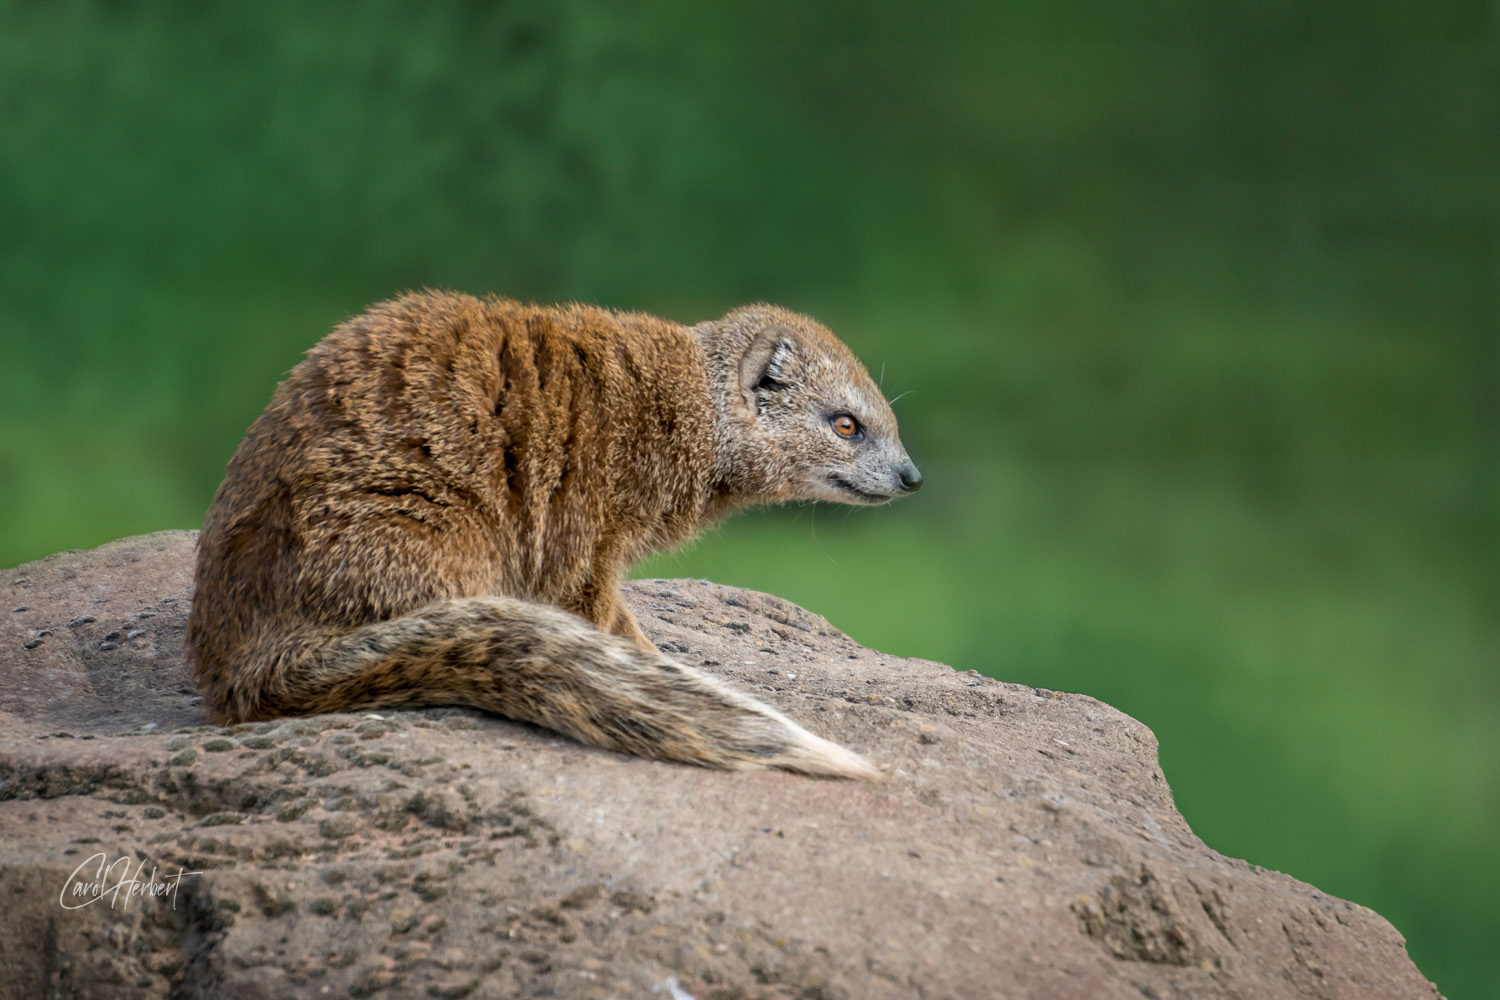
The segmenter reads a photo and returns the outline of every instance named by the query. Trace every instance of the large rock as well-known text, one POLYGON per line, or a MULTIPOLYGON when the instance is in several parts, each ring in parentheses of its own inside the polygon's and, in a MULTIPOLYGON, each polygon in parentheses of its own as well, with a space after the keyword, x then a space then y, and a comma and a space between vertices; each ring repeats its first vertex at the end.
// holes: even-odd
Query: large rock
POLYGON ((633 759, 577 745, 547 732, 465 710, 356 713, 223 728, 206 726, 182 653, 194 534, 167 532, 46 558, 0 576, 7 601, 0 615, 0 997, 608 997, 787 998, 1430 997, 1395 930, 1372 911, 1207 849, 1175 810, 1148 728, 1090 697, 1037 690, 862 649, 821 619, 774 597, 693 581, 637 581, 627 596, 649 635, 664 649, 731 679, 823 734, 858 749, 890 773, 885 783, 815 780, 777 772, 726 773, 633 759), (127 866, 161 895, 71 895, 74 886, 120 883, 127 866))

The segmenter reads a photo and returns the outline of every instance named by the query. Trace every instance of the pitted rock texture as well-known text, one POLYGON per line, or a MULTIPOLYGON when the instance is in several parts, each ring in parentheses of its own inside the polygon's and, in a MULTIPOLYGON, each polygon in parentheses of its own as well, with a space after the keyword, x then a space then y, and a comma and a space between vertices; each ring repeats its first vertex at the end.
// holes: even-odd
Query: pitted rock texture
POLYGON ((1401 937, 1378 915, 1283 875, 1220 856, 1196 838, 1175 809, 1148 728, 1092 698, 1037 690, 861 648, 817 616, 773 597, 698 581, 635 581, 627 596, 648 635, 686 662, 725 676, 818 732, 863 752, 890 775, 884 783, 816 780, 778 772, 725 773, 627 758, 467 709, 353 713, 230 727, 206 727, 183 657, 195 534, 169 531, 54 556, 0 575, 0 796, 0 997, 534 997, 858 998, 1424 997, 1436 992, 1408 959, 1401 937), (139 877, 158 895, 107 894, 123 879, 139 877))

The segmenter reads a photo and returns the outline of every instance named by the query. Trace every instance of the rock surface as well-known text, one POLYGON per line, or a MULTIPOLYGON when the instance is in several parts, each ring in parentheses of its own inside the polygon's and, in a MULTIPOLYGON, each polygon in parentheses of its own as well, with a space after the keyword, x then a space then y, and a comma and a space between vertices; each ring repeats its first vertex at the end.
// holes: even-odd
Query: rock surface
POLYGON ((183 636, 191 586, 193 532, 160 532, 3 571, 0 638, 0 997, 521 997, 872 998, 1431 997, 1395 930, 1372 911, 1207 849, 1174 808, 1148 728, 1094 699, 1027 688, 862 649, 818 617, 773 597, 695 581, 638 581, 627 596, 647 632, 663 649, 729 678, 821 733, 863 752, 891 775, 880 784, 814 780, 777 772, 724 773, 632 759, 580 746, 547 732, 465 710, 358 713, 223 728, 206 726, 184 662, 183 636), (73 887, 135 877, 162 894, 71 895, 73 887))

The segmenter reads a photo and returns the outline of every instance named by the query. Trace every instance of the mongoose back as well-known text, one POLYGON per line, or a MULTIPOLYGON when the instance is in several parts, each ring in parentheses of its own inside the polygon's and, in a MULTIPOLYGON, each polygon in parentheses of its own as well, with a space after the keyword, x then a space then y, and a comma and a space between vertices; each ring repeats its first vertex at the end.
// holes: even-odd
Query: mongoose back
POLYGON ((833 334, 809 318, 769 305, 752 306, 690 328, 647 315, 582 306, 540 307, 502 298, 425 291, 380 304, 336 328, 290 371, 229 462, 200 537, 188 638, 190 659, 212 720, 225 723, 361 708, 464 704, 549 728, 590 744, 630 754, 724 768, 775 767, 811 774, 856 777, 877 774, 859 755, 808 732, 780 713, 655 650, 622 602, 620 577, 632 561, 682 541, 717 517, 750 503, 807 498, 873 505, 918 488, 922 479, 899 441, 894 415, 861 364, 833 334))

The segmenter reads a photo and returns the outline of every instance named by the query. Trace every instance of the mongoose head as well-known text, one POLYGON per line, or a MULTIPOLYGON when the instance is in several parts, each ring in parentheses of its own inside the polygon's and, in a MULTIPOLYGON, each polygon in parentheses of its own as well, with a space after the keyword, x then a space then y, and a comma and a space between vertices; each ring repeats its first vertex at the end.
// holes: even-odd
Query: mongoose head
POLYGON ((709 378, 718 411, 718 457, 720 481, 731 494, 749 501, 822 500, 854 504, 881 504, 919 488, 923 479, 901 444, 894 413, 862 364, 841 341, 814 319, 774 306, 762 304, 744 307, 693 329, 707 356, 709 378))

